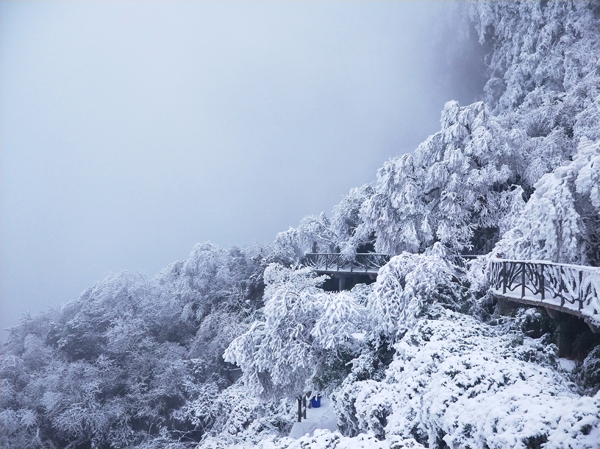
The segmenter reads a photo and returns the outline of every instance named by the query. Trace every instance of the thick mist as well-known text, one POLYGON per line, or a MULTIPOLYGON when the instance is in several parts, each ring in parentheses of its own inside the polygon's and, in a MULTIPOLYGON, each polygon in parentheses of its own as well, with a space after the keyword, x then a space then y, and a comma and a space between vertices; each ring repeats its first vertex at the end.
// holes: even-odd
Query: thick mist
POLYGON ((0 24, 0 146, 1 328, 13 326, 25 311, 36 312, 71 301, 108 271, 137 270, 151 276, 174 260, 186 258, 194 244, 208 240, 223 246, 272 241, 277 233, 297 224, 304 215, 330 211, 349 189, 374 180, 377 168, 387 159, 410 151, 439 128, 440 111, 447 100, 455 99, 465 105, 479 98, 484 84, 483 50, 460 19, 457 5, 443 2, 2 2, 0 24))

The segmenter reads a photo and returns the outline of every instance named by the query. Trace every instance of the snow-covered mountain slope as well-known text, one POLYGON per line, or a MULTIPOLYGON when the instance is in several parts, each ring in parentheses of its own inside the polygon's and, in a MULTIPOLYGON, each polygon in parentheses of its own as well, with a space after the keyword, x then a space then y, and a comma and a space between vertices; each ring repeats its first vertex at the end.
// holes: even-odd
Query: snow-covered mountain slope
POLYGON ((536 309, 502 310, 488 291, 486 259, 456 266, 457 254, 501 252, 516 258, 536 258, 598 266, 600 262, 599 140, 600 136, 600 3, 596 1, 477 2, 463 4, 463 15, 485 47, 488 79, 482 100, 467 106, 449 100, 441 113, 441 128, 413 151, 384 163, 373 184, 351 190, 329 217, 324 214, 304 218, 298 227, 280 233, 273 244, 225 250, 209 243, 195 246, 187 260, 173 263, 151 280, 132 273, 109 274, 62 309, 23 319, 2 348, 0 371, 0 446, 10 448, 46 447, 297 448, 600 448, 600 340, 575 318, 552 319, 536 309), (372 285, 356 285, 351 291, 325 292, 311 269, 302 266, 304 253, 316 249, 349 257, 358 251, 383 251, 393 256, 372 285), (316 430, 313 435, 290 438, 297 395, 317 389, 330 399, 338 431, 316 430), (571 370, 557 362, 557 346, 569 336, 571 370))

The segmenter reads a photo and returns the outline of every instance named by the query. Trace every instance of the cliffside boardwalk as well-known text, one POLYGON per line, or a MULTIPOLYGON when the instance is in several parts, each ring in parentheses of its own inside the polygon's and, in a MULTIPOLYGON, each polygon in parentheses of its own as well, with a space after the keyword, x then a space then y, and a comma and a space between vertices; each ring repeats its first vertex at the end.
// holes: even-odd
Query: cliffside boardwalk
MULTIPOLYGON (((345 289, 347 279, 356 280, 363 276, 369 276, 365 279, 375 280, 379 269, 390 260, 390 255, 377 253, 357 253, 353 259, 345 258, 341 253, 307 253, 305 256, 305 263, 319 274, 327 274, 338 279, 338 288, 340 291, 345 289)), ((365 282, 360 280, 357 282, 365 282)))
POLYGON ((583 319, 596 333, 600 332, 600 268, 565 264, 560 264, 543 261, 532 261, 492 259, 489 266, 490 290, 496 297, 516 302, 545 308, 552 318, 554 310, 573 315, 583 319))
MULTIPOLYGON (((544 261, 535 261, 491 259, 489 264, 488 273, 491 293, 498 298, 514 302, 545 308, 549 315, 553 318, 556 311, 576 316, 584 320, 594 332, 600 333, 600 268, 595 267, 561 264, 544 261)), ((374 280, 380 268, 390 260, 391 255, 376 253, 357 253, 352 260, 345 259, 340 253, 307 253, 305 257, 306 264, 311 267, 319 274, 328 274, 340 278, 340 289, 342 289, 345 277, 356 275, 368 275, 374 280)), ((469 260, 478 256, 464 256, 469 260)))
POLYGON ((391 256, 387 254, 373 253, 357 253, 352 261, 345 258, 339 253, 306 253, 305 258, 307 265, 314 269, 319 274, 351 273, 362 274, 377 275, 379 269, 389 261, 391 256))

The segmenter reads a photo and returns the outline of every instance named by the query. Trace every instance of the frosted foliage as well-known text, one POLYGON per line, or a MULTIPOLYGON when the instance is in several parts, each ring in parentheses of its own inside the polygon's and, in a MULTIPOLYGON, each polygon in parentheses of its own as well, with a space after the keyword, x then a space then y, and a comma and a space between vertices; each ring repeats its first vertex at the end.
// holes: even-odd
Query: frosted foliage
POLYGON ((311 250, 314 243, 318 244, 316 249, 322 252, 333 252, 338 242, 338 237, 335 232, 331 229, 331 224, 325 213, 321 213, 318 217, 310 216, 303 218, 298 229, 301 235, 304 246, 307 250, 311 250))
POLYGON ((3 447, 20 447, 24 448, 33 447, 38 447, 42 445, 42 441, 36 431, 38 418, 34 410, 27 409, 13 410, 9 409, 0 411, 0 426, 2 430, 0 437, 0 442, 3 447))
POLYGON ((99 315, 108 308, 112 308, 117 315, 126 311, 131 307, 135 308, 136 298, 140 296, 147 296, 149 293, 148 288, 144 282, 145 280, 141 274, 129 272, 122 272, 120 273, 109 273, 100 281, 83 293, 79 301, 71 303, 65 306, 66 309, 80 307, 77 311, 82 317, 99 315))
POLYGON ((278 234, 273 245, 225 250, 210 243, 195 246, 188 259, 171 264, 150 281, 134 273, 109 274, 66 306, 34 317, 27 316, 12 330, 0 356, 0 447, 160 447, 367 448, 599 448, 600 396, 598 390, 598 346, 569 374, 556 362, 556 349, 549 334, 533 340, 522 329, 545 329, 537 312, 522 313, 508 325, 489 326, 466 314, 486 309, 472 307, 477 296, 481 306, 489 305, 488 261, 498 253, 513 259, 538 259, 599 266, 600 262, 600 32, 600 1, 576 1, 477 1, 458 8, 469 17, 483 47, 488 78, 481 101, 465 106, 449 100, 441 112, 440 128, 413 152, 389 160, 379 169, 375 183, 351 190, 328 215, 306 216, 297 227, 278 234), (381 269, 376 282, 341 292, 325 292, 319 287, 325 279, 301 267, 306 252, 339 252, 347 259, 372 250, 395 256, 381 269), (341 433, 322 430, 295 440, 287 436, 295 418, 294 397, 317 388, 331 399, 341 433), (486 254, 469 263, 468 272, 451 264, 456 253, 486 254))
POLYGON ((467 280, 471 284, 469 289, 473 292, 485 292, 489 288, 490 284, 488 276, 489 270, 489 258, 486 256, 482 256, 468 262, 468 269, 466 275, 467 280))
POLYGON ((349 259, 353 257, 360 245, 370 242, 371 235, 366 228, 358 226, 361 224, 360 209, 362 205, 373 193, 373 188, 368 185, 351 190, 334 209, 331 221, 324 212, 317 216, 305 216, 297 228, 291 228, 287 231, 279 233, 276 238, 274 245, 275 252, 281 255, 281 259, 295 263, 301 260, 306 252, 341 252, 349 259))
POLYGON ((566 376, 554 370, 555 346, 525 337, 517 344, 511 335, 480 323, 469 317, 446 311, 442 313, 445 317, 438 321, 422 320, 395 345, 396 355, 386 374, 385 381, 364 380, 343 386, 352 389, 357 420, 362 431, 383 432, 387 440, 394 434, 404 438, 413 437, 428 447, 439 447, 440 439, 452 448, 523 448, 546 442, 548 447, 596 448, 600 437, 598 417, 600 396, 582 397, 575 393, 573 385, 566 376))
POLYGON ((474 2, 469 9, 480 39, 492 48, 485 59, 491 73, 486 88, 485 101, 464 107, 453 101, 446 103, 441 118, 441 130, 422 143, 412 155, 405 155, 387 162, 379 171, 374 195, 365 201, 361 209, 362 225, 361 234, 375 233, 377 251, 398 254, 403 251, 420 252, 437 240, 459 252, 473 245, 479 251, 487 252, 492 248, 477 240, 473 231, 497 228, 501 234, 510 228, 523 205, 522 187, 527 193, 543 175, 552 171, 574 155, 581 137, 598 141, 600 129, 598 67, 599 41, 598 2, 474 2))
POLYGON ((597 75, 600 46, 598 3, 594 1, 554 2, 482 2, 471 3, 470 12, 481 43, 485 42, 492 46, 486 60, 489 69, 490 77, 485 88, 485 100, 493 109, 495 113, 509 113, 517 109, 530 137, 546 136, 553 129, 563 129, 566 135, 572 135, 577 139, 585 136, 596 141, 599 137, 599 97, 597 75))
POLYGON ((309 269, 294 271, 273 263, 265 271, 265 320, 255 322, 249 331, 234 340, 224 353, 224 359, 241 367, 243 372, 243 380, 248 388, 256 394, 267 397, 295 396, 304 391, 306 379, 310 378, 314 369, 313 354, 311 350, 312 341, 310 324, 316 321, 323 292, 316 287, 324 280, 312 277, 309 269))
POLYGON ((360 304, 351 293, 342 292, 327 296, 324 306, 324 312, 316 322, 314 327, 311 333, 315 338, 318 345, 326 349, 342 348, 353 340, 353 334, 355 334, 364 328, 362 324, 367 314, 366 308, 360 304))
POLYGON ((179 313, 181 319, 190 321, 201 320, 210 309, 211 302, 217 297, 222 296, 224 287, 234 275, 229 271, 227 261, 228 257, 227 251, 211 243, 197 244, 193 249, 188 259, 182 262, 176 262, 157 275, 157 281, 164 286, 162 290, 165 301, 179 313))
POLYGON ((274 252, 278 255, 278 259, 283 260, 287 262, 294 263, 300 260, 308 249, 308 243, 300 231, 295 228, 290 228, 286 231, 284 231, 277 234, 275 241, 273 245, 274 252))
POLYGON ((599 187, 600 165, 600 144, 583 139, 572 162, 558 168, 552 173, 545 175, 535 186, 535 191, 527 205, 515 223, 515 227, 505 234, 494 250, 504 254, 505 258, 515 259, 540 260, 587 265, 598 263, 599 220, 600 214, 599 187))
POLYGON ((372 193, 352 192, 337 208, 331 226, 323 225, 323 221, 311 218, 299 227, 320 229, 310 237, 329 248, 336 247, 350 257, 359 244, 376 236, 376 251, 393 254, 422 252, 437 240, 457 252, 472 249, 480 253, 488 253, 501 234, 511 228, 534 184, 543 176, 573 157, 582 138, 598 141, 600 129, 600 94, 598 87, 599 22, 597 2, 533 2, 475 2, 468 8, 481 42, 489 46, 486 62, 489 69, 489 80, 485 89, 485 101, 462 107, 455 101, 447 102, 441 114, 441 130, 422 143, 415 152, 390 160, 380 169, 372 193), (355 211, 360 202, 360 217, 356 222, 355 211))
POLYGON ((440 244, 436 243, 428 253, 421 255, 406 253, 393 257, 388 264, 381 268, 376 282, 371 293, 368 298, 367 307, 371 315, 372 323, 371 331, 375 337, 381 334, 393 338, 401 331, 413 325, 420 313, 426 301, 430 301, 438 286, 449 283, 454 273, 454 267, 445 260, 445 251, 440 244))
POLYGON ((365 201, 373 195, 374 189, 370 185, 366 185, 359 188, 351 189, 350 193, 342 199, 340 203, 334 207, 331 223, 331 228, 337 237, 337 245, 342 253, 348 258, 352 257, 360 245, 370 241, 370 234, 366 232, 364 227, 360 227, 362 220, 360 216, 360 209, 365 201))
POLYGON ((260 292, 262 273, 260 261, 253 249, 232 248, 226 252, 213 244, 196 245, 188 260, 174 263, 150 281, 136 273, 109 274, 67 305, 34 318, 26 316, 3 347, 0 373, 2 400, 0 447, 165 447, 176 442, 179 428, 200 435, 217 422, 214 410, 194 414, 198 403, 214 397, 228 384, 221 355, 225 347, 247 327, 241 320, 251 311, 251 300, 256 300, 255 288, 260 292), (186 416, 173 427, 177 411, 186 416))
MULTIPOLYGON (((181 422, 191 420, 204 427, 207 433, 199 447, 206 448, 224 448, 235 447, 241 443, 247 447, 253 447, 260 442, 289 431, 293 419, 290 404, 285 401, 277 402, 261 402, 247 391, 243 385, 237 383, 219 393, 215 384, 208 389, 194 401, 175 413, 174 417, 181 422)), ((204 384, 210 387, 212 384, 204 384)))
POLYGON ((200 449, 249 449, 253 448, 260 449, 425 449, 425 447, 417 442, 412 438, 405 439, 397 436, 393 436, 387 440, 381 441, 369 434, 361 434, 354 437, 343 436, 339 431, 334 432, 324 429, 317 429, 312 436, 306 435, 300 438, 296 439, 285 437, 284 438, 271 436, 261 441, 252 443, 244 442, 232 445, 224 445, 219 441, 211 441, 200 445, 200 449))
POLYGON ((356 347, 355 336, 366 316, 366 309, 349 293, 345 292, 328 294, 316 287, 323 282, 324 277, 314 277, 310 269, 289 269, 277 264, 271 264, 265 271, 264 319, 254 322, 249 331, 234 340, 224 353, 225 360, 241 367, 243 372, 242 382, 256 395, 272 398, 295 397, 312 388, 310 383, 318 371, 320 364, 327 361, 316 357, 323 351, 356 347))
POLYGON ((273 248, 275 253, 279 255, 279 259, 291 263, 298 263, 302 258, 306 252, 310 252, 314 250, 318 252, 336 252, 339 241, 338 236, 332 228, 330 222, 325 213, 322 213, 318 216, 307 216, 303 218, 300 224, 297 228, 291 228, 284 232, 278 233, 273 248))
POLYGON ((497 119, 491 116, 484 103, 476 103, 466 107, 460 107, 457 102, 447 102, 442 113, 442 130, 430 137, 417 148, 414 155, 407 155, 388 161, 378 173, 375 194, 362 205, 361 214, 364 221, 363 226, 375 233, 377 251, 398 254, 403 251, 421 252, 436 241, 458 251, 471 247, 475 229, 501 226, 523 207, 522 191, 517 187, 510 187, 516 182, 523 159, 515 145, 521 138, 504 129, 497 119))

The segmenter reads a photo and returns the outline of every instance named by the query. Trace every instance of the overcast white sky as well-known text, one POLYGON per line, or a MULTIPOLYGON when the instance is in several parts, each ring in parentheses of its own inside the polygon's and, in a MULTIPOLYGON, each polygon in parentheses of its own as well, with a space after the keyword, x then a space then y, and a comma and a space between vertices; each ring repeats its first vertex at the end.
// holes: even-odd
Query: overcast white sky
POLYGON ((24 311, 36 312, 71 301, 108 271, 131 270, 153 275, 173 261, 186 258, 195 243, 209 241, 224 246, 271 242, 277 233, 297 224, 304 215, 328 211, 352 188, 375 180, 376 171, 386 159, 414 150, 421 141, 439 129, 440 112, 445 102, 455 98, 465 105, 475 100, 481 87, 476 44, 458 39, 447 2, 141 2, 10 2, 0 2, 0 272, 1 328, 13 326, 24 311))

